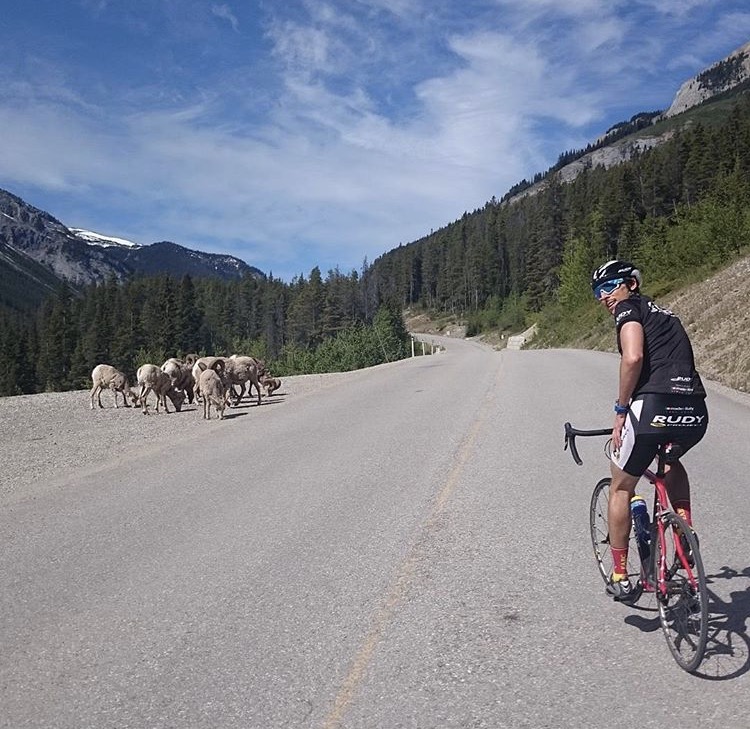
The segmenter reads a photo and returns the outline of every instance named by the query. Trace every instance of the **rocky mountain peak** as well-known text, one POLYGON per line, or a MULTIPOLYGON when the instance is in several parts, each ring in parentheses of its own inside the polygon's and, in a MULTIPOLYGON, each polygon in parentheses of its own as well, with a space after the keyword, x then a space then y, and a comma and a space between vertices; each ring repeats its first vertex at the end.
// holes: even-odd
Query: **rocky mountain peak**
POLYGON ((750 41, 733 52, 724 59, 714 64, 682 84, 668 110, 664 114, 665 118, 674 116, 740 84, 750 78, 750 41))

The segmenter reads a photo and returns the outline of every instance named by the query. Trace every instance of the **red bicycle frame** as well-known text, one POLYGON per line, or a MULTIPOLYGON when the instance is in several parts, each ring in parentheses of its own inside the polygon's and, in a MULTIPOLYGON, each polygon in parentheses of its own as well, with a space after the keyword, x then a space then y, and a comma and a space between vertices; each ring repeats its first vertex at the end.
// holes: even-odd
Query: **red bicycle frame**
MULTIPOLYGON (((652 516, 652 543, 654 537, 658 538, 660 547, 658 551, 660 557, 656 575, 651 575, 650 565, 641 563, 643 589, 647 592, 655 591, 651 580, 656 577, 656 591, 659 598, 666 599, 668 592, 668 583, 671 578, 670 567, 667 563, 667 540, 665 535, 664 514, 672 511, 664 478, 666 461, 665 456, 672 448, 672 444, 663 444, 657 454, 657 472, 647 469, 643 475, 655 488, 652 516)), ((697 590, 697 582, 688 558, 684 551, 682 542, 679 538, 674 540, 675 549, 680 563, 685 569, 691 586, 697 590)))
MULTIPOLYGON (((664 516, 668 513, 673 513, 668 496, 665 480, 666 466, 672 459, 676 460, 682 454, 679 445, 666 443, 659 446, 656 457, 657 465, 656 471, 647 469, 643 475, 655 488, 651 525, 651 543, 658 539, 660 559, 656 569, 656 575, 651 574, 653 548, 647 564, 641 559, 641 577, 644 590, 648 592, 656 592, 658 599, 666 600, 668 596, 671 567, 666 563, 667 540, 665 534, 664 516), (656 590, 651 582, 656 578, 656 590)), ((611 434, 611 428, 592 430, 579 430, 572 427, 570 423, 565 423, 565 450, 569 446, 574 460, 579 466, 583 463, 577 451, 575 440, 576 436, 602 436, 611 434)), ((698 583, 680 539, 673 540, 680 564, 685 568, 690 585, 693 589, 697 588, 698 583)))

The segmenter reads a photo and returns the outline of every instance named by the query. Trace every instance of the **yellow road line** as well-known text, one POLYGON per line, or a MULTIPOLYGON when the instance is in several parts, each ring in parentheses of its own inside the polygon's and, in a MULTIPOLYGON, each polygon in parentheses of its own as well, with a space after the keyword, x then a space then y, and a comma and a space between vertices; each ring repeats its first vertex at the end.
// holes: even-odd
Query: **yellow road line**
MULTIPOLYGON (((474 423, 460 445, 452 467, 436 498, 430 513, 420 529, 420 535, 410 553, 401 564, 394 582, 385 599, 375 616, 372 626, 356 656, 337 696, 331 711, 322 725, 322 729, 334 729, 340 725, 344 713, 350 704, 356 691, 359 686, 385 628, 397 606, 401 602, 407 591, 421 554, 419 546, 435 525, 445 508, 446 503, 454 491, 465 466, 471 455, 475 441, 494 404, 494 387, 491 394, 484 402, 474 423)), ((502 367, 498 367, 495 385, 499 379, 502 367)))

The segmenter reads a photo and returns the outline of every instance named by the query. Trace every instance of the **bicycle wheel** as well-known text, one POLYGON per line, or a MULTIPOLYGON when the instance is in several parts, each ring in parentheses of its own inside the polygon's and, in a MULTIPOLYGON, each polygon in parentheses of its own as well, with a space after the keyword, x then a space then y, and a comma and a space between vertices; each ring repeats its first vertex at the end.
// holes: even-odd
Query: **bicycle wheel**
MULTIPOLYGON (((613 569, 613 563, 609 540, 608 513, 610 478, 603 478, 596 485, 592 494, 590 506, 590 534, 595 559, 601 576, 606 584, 613 569)), ((640 563, 633 530, 631 530, 631 534, 628 553, 628 574, 634 585, 640 577, 640 563)))
POLYGON ((703 659, 708 635, 708 596, 705 574, 697 539, 694 534, 681 517, 668 511, 661 518, 663 526, 663 535, 657 535, 653 547, 657 602, 662 629, 671 653, 679 665, 688 672, 695 671, 703 659), (677 543, 683 537, 683 558, 678 554, 677 543))

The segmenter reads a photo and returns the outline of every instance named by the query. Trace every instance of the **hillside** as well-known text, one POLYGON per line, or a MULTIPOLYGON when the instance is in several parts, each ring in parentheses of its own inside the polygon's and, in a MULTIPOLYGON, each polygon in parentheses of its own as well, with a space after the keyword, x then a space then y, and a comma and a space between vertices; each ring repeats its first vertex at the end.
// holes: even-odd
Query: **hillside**
POLYGON ((101 283, 113 277, 122 282, 134 276, 153 276, 165 274, 178 278, 188 275, 194 278, 207 278, 223 280, 239 280, 246 276, 264 279, 265 273, 233 256, 192 250, 171 242, 163 241, 147 245, 139 245, 120 239, 68 227, 58 219, 5 190, 0 189, 0 307, 15 311, 31 310, 66 281, 75 289, 97 282, 101 283))
POLYGON ((750 347, 747 340, 747 333, 750 328, 750 310, 744 304, 741 294, 750 278, 750 256, 747 256, 703 282, 690 286, 664 300, 680 317, 690 333, 699 369, 707 378, 745 392, 750 392, 750 347))
MULTIPOLYGON (((750 309, 743 305, 741 294, 750 279, 750 256, 746 256, 701 282, 684 287, 677 292, 657 299, 660 304, 672 309, 680 318, 691 336, 698 369, 705 378, 740 391, 750 393, 750 346, 747 341, 747 333, 750 329, 750 309)), ((466 327, 455 318, 445 317, 437 319, 423 313, 413 314, 407 312, 406 319, 410 331, 462 337, 466 327)), ((611 319, 603 318, 599 325, 566 344, 571 347, 616 352, 615 340, 611 319)), ((496 333, 488 332, 478 337, 499 349, 505 346, 508 337, 500 339, 496 333)), ((649 293, 647 280, 644 285, 644 293, 649 293)))
MULTIPOLYGON (((705 377, 737 390, 750 392, 750 347, 745 336, 750 327, 750 310, 740 304, 740 294, 750 275, 750 256, 746 256, 701 282, 686 286, 676 292, 663 296, 656 296, 658 303, 671 309, 677 314, 690 334, 699 371, 705 377)), ((611 321, 607 318, 601 324, 569 344, 574 347, 596 349, 606 351, 616 351, 611 321)), ((644 293, 649 294, 647 279, 644 283, 644 293)))

